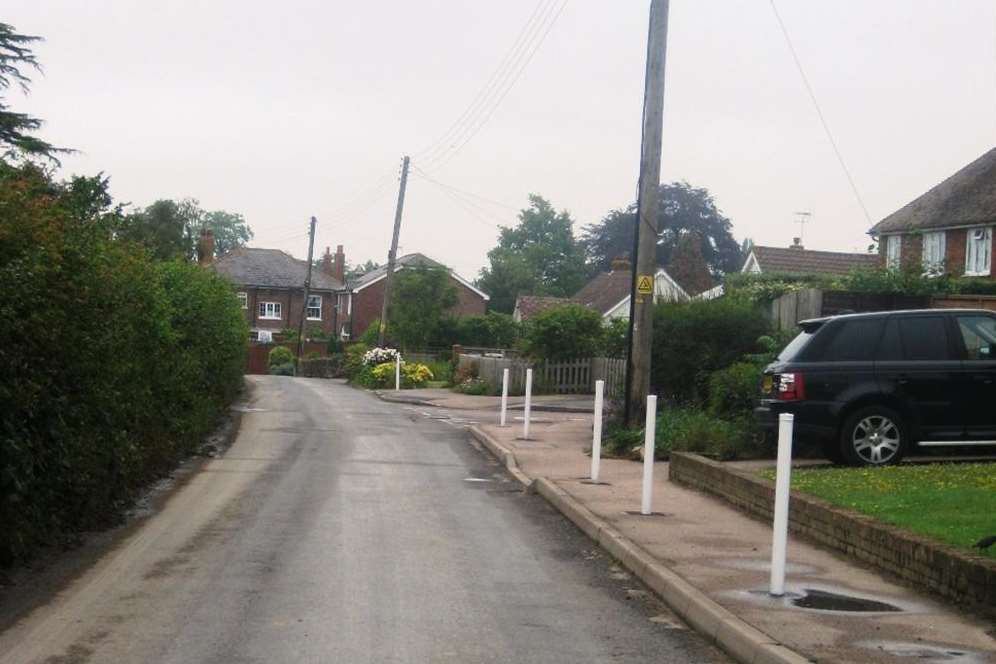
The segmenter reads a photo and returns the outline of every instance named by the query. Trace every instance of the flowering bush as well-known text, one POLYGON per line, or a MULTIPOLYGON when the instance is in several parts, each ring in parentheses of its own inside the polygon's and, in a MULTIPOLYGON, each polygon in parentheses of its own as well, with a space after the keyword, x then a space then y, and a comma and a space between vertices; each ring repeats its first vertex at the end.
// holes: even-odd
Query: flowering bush
POLYGON ((385 348, 375 347, 366 352, 363 356, 363 364, 366 366, 373 366, 385 363, 394 363, 399 355, 398 350, 391 348, 385 348))
POLYGON ((461 393, 471 395, 486 395, 491 393, 491 387, 487 381, 478 377, 470 377, 455 385, 454 390, 461 393))
MULTIPOLYGON (((433 373, 426 364, 401 362, 401 382, 403 387, 419 387, 427 381, 433 379, 433 373)), ((393 361, 379 364, 372 369, 371 374, 377 387, 394 386, 395 365, 393 361)))

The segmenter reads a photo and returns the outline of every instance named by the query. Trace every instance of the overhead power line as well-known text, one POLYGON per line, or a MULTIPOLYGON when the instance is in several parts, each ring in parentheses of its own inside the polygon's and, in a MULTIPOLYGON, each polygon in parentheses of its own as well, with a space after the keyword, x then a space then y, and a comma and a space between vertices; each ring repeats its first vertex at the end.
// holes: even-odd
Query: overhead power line
POLYGON ((562 13, 569 0, 555 0, 538 13, 540 18, 531 26, 524 42, 511 59, 503 74, 497 79, 496 83, 472 112, 462 128, 442 145, 435 154, 422 160, 425 169, 439 168, 450 160, 468 143, 475 137, 491 118, 504 99, 520 78, 562 13))
POLYGON ((846 163, 822 110, 789 34, 787 28, 778 11, 775 0, 770 1, 773 12, 804 85, 838 161, 845 175, 855 197, 869 225, 873 224, 871 217, 852 175, 846 163))
POLYGON ((442 182, 430 176, 417 166, 413 166, 413 172, 419 177, 439 186, 453 191, 496 206, 519 212, 521 208, 470 192, 442 182))

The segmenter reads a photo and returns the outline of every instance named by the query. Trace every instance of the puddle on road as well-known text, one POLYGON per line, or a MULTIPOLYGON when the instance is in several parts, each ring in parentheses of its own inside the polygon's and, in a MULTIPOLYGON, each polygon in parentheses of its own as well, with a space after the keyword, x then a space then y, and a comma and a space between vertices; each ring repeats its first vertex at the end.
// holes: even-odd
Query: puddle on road
POLYGON ((813 589, 806 588, 802 596, 790 601, 797 607, 824 611, 847 612, 902 612, 901 608, 884 602, 813 589))
POLYGON ((981 664, 987 660, 982 653, 931 643, 917 642, 865 641, 854 644, 858 647, 881 652, 900 658, 905 658, 927 662, 949 662, 953 664, 981 664))

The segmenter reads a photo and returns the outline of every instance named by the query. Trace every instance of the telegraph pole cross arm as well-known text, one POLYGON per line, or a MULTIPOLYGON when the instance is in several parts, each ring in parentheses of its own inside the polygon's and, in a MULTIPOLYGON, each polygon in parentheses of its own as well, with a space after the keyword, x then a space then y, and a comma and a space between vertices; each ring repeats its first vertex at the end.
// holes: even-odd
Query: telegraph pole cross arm
POLYGON ((650 8, 643 115, 643 136, 640 165, 630 304, 629 340, 624 411, 624 423, 628 428, 637 425, 642 418, 650 385, 651 349, 653 331, 654 281, 656 270, 657 216, 661 158, 666 47, 669 0, 652 0, 650 8))
POLYGON ((410 160, 408 156, 404 156, 403 160, 399 192, 395 216, 391 246, 388 256, 388 261, 384 289, 381 317, 379 323, 378 346, 383 348, 385 341, 385 335, 389 312, 392 281, 395 269, 399 237, 406 190, 406 186, 410 160))

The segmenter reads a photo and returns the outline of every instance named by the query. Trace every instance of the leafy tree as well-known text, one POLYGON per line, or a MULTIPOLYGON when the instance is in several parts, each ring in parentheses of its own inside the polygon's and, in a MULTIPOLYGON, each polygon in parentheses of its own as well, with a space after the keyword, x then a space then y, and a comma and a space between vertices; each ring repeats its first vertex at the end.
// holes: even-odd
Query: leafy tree
MULTIPOLYGON (((31 134, 41 128, 42 120, 26 114, 12 111, 0 96, 0 145, 4 149, 3 156, 9 158, 24 156, 39 156, 48 158, 58 163, 57 154, 71 151, 57 147, 31 134)), ((12 25, 0 22, 0 93, 6 92, 12 85, 16 85, 25 93, 29 92, 31 80, 25 72, 26 69, 42 70, 30 46, 41 40, 41 37, 18 34, 12 25)))
POLYGON ((520 212, 518 225, 513 227, 501 227, 498 245, 488 253, 490 265, 482 270, 476 285, 490 295, 492 309, 509 314, 513 311, 516 296, 521 293, 569 297, 582 287, 588 275, 583 249, 574 236, 571 217, 567 211, 557 212, 549 201, 533 193, 529 198, 530 206, 520 212))
POLYGON ((605 328, 602 344, 601 354, 610 358, 625 358, 626 356, 628 337, 628 318, 613 318, 605 328))
POLYGON ((432 345, 437 346, 448 346, 456 343, 468 346, 491 348, 513 348, 520 337, 521 325, 513 320, 511 315, 489 310, 485 315, 449 319, 444 321, 432 345))
POLYGON ((420 349, 426 347, 449 309, 458 303, 457 289, 450 283, 448 269, 419 265, 399 272, 392 287, 392 297, 388 330, 388 336, 404 349, 420 349))
POLYGON ((201 227, 212 231, 214 238, 214 256, 221 256, 239 247, 244 246, 253 239, 254 233, 248 225, 243 215, 222 210, 215 210, 203 214, 201 227))
POLYGON ((541 313, 527 322, 523 338, 524 349, 532 357, 548 360, 561 360, 591 357, 597 355, 603 344, 604 330, 601 316, 594 310, 579 304, 567 304, 541 313))
POLYGON ((679 239, 678 244, 666 269, 669 275, 673 278, 691 295, 696 295, 713 287, 714 283, 713 277, 702 255, 701 247, 703 243, 696 233, 686 233, 679 239))
MULTIPOLYGON (((731 234, 731 221, 718 210, 710 193, 704 188, 694 188, 685 181, 660 185, 657 223, 659 235, 656 256, 658 266, 669 264, 681 237, 688 232, 695 232, 700 238, 702 256, 713 275, 739 271, 742 263, 742 249, 731 234)), ((587 227, 583 232, 582 241, 589 264, 600 270, 608 270, 614 257, 632 253, 636 211, 636 205, 632 204, 626 208, 613 210, 600 222, 587 227)))
POLYGON ((145 245, 154 257, 164 260, 179 258, 194 258, 197 240, 203 228, 211 229, 215 238, 215 255, 219 256, 247 243, 254 235, 241 214, 221 210, 205 212, 196 199, 171 200, 162 198, 142 210, 128 214, 121 225, 120 237, 145 245))

